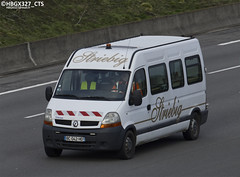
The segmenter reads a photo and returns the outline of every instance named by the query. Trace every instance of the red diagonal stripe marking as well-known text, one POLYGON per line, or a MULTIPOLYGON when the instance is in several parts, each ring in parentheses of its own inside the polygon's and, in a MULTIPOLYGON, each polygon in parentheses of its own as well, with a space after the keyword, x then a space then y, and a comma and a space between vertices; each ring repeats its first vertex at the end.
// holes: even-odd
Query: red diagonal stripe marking
POLYGON ((56 111, 58 115, 64 115, 62 111, 56 111))
POLYGON ((102 115, 98 112, 91 112, 97 117, 102 117, 102 115))
POLYGON ((71 116, 75 116, 75 114, 71 111, 67 111, 67 113, 71 116))
POLYGON ((84 111, 80 111, 80 113, 84 116, 89 116, 89 114, 88 113, 84 111))

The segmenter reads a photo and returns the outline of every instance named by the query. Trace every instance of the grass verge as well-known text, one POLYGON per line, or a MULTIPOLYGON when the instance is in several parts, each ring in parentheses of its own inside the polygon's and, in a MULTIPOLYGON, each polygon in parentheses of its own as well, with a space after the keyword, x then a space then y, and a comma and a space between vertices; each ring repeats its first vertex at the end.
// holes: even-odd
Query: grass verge
MULTIPOLYGON (((222 5, 238 2, 240 2, 240 0, 80 0, 43 0, 43 6, 26 9, 8 9, 5 7, 0 6, 0 47, 19 44, 29 41, 34 41, 46 38, 54 37, 101 28, 109 26, 147 19, 191 11, 199 9, 222 5)), ((32 4, 37 1, 34 0, 30 2, 32 4)))

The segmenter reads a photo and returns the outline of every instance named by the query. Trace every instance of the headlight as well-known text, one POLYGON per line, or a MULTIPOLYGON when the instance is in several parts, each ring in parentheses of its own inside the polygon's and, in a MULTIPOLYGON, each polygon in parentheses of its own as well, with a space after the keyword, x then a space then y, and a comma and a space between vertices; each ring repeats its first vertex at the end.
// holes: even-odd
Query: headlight
POLYGON ((108 113, 107 113, 102 122, 101 128, 115 127, 120 126, 121 126, 121 121, 119 116, 118 113, 114 112, 110 112, 108 113))
POLYGON ((45 115, 44 124, 49 125, 53 126, 52 125, 52 110, 50 109, 46 109, 45 115))

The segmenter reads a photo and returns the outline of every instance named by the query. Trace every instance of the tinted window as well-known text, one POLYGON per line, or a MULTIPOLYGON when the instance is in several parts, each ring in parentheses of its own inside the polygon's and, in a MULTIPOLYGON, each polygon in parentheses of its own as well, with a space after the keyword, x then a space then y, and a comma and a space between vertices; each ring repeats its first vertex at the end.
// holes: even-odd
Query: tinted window
POLYGON ((182 63, 180 59, 179 60, 171 61, 169 64, 171 76, 171 80, 172 86, 173 89, 183 87, 184 85, 184 78, 182 64, 182 63))
POLYGON ((202 70, 199 56, 197 55, 195 56, 187 57, 185 60, 187 76, 187 81, 189 85, 192 84, 197 83, 202 81, 202 70))
POLYGON ((151 92, 153 95, 159 93, 163 92, 168 90, 168 80, 166 66, 165 64, 159 64, 161 65, 157 65, 149 67, 149 74, 150 80, 151 92))
POLYGON ((147 95, 147 91, 146 80, 145 70, 143 69, 138 70, 135 74, 134 77, 134 79, 132 85, 132 91, 136 90, 140 90, 143 97, 147 95))

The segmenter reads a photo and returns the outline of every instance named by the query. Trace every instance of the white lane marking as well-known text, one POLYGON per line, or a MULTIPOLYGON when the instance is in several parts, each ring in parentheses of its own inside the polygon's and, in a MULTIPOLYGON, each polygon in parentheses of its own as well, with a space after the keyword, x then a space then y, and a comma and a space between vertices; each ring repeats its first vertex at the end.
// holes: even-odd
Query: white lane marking
POLYGON ((214 71, 207 73, 209 75, 218 73, 230 70, 238 68, 240 68, 240 65, 236 65, 238 66, 235 66, 227 68, 214 71))
POLYGON ((38 84, 31 86, 21 88, 17 89, 4 92, 0 93, 0 96, 3 95, 16 92, 25 90, 34 88, 46 85, 52 84, 57 82, 57 80, 53 81, 52 81, 44 83, 38 84))
POLYGON ((46 113, 38 113, 40 114, 31 115, 23 118, 28 119, 38 117, 44 115, 46 113))
POLYGON ((223 46, 231 44, 240 42, 240 40, 234 40, 236 41, 232 41, 224 43, 218 44, 219 46, 223 46))

